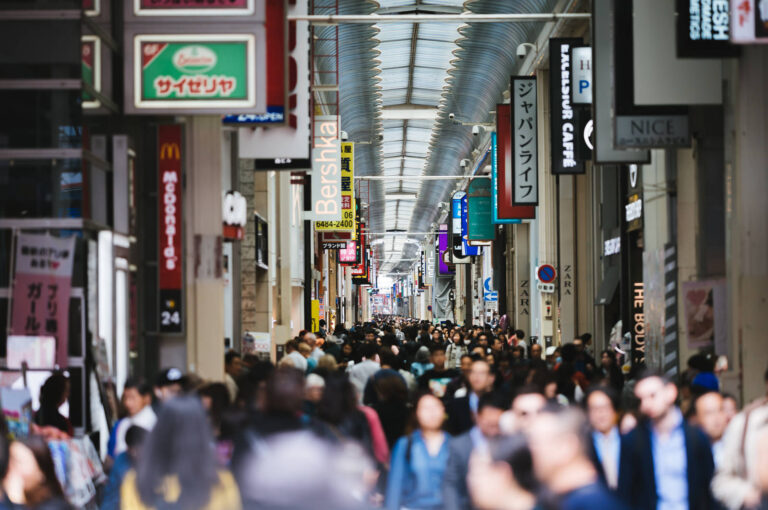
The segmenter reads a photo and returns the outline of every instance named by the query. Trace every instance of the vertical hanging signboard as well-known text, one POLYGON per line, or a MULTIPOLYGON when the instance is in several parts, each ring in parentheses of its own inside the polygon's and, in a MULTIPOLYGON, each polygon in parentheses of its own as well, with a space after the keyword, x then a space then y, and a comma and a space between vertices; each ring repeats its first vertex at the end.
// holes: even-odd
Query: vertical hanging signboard
POLYGON ((312 155, 312 212, 316 228, 323 228, 327 225, 335 225, 335 222, 342 220, 342 202, 341 147, 339 139, 339 122, 337 116, 315 116, 314 121, 315 125, 312 155))
POLYGON ((520 223, 520 220, 535 218, 535 206, 514 206, 512 195, 512 143, 511 120, 511 104, 497 104, 497 131, 492 136, 492 208, 493 222, 497 224, 512 223, 520 223))
MULTIPOLYGON (((75 245, 74 237, 63 239, 45 235, 18 234, 16 239, 15 268, 12 301, 11 334, 28 337, 56 337, 56 363, 62 367, 67 367, 69 305, 75 245)), ((37 368, 54 368, 52 367, 33 367, 37 368)))
POLYGON ((183 281, 182 262, 183 258, 182 235, 183 218, 182 213, 182 132, 181 125, 159 125, 158 132, 158 229, 159 241, 158 276, 159 298, 159 333, 182 333, 184 321, 183 312, 183 281))
POLYGON ((575 38, 552 38, 549 43, 550 53, 550 118, 551 144, 551 170, 553 175, 564 174, 582 174, 586 171, 584 162, 577 159, 577 149, 579 141, 579 116, 581 112, 572 106, 572 79, 573 69, 571 51, 574 46, 581 44, 582 40, 575 38))
POLYGON ((512 114, 512 126, 513 202, 517 205, 538 205, 538 175, 537 132, 537 86, 535 77, 523 76, 513 76, 511 80, 512 114))
MULTIPOLYGON (((341 142, 340 176, 341 180, 341 210, 342 218, 338 221, 320 221, 316 222, 315 227, 316 231, 337 231, 356 232, 356 223, 355 219, 356 215, 354 189, 354 143, 350 142, 341 142)), ((322 176, 320 178, 322 182, 322 176)))
POLYGON ((495 227, 492 221, 491 206, 491 183, 486 179, 475 179, 470 182, 467 195, 468 199, 468 240, 471 242, 476 241, 485 242, 489 242, 495 239, 495 227))

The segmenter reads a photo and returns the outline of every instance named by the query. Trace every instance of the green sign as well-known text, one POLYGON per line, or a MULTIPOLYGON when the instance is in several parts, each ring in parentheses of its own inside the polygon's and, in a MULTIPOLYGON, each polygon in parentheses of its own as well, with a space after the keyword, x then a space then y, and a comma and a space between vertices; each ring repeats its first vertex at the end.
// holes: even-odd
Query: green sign
MULTIPOLYGON (((82 81, 92 87, 98 92, 101 92, 101 68, 100 41, 97 36, 85 35, 81 37, 81 63, 82 81)), ((98 108, 101 103, 84 90, 82 93, 83 108, 98 108)))
POLYGON ((135 37, 135 88, 134 92, 137 108, 235 107, 246 107, 255 106, 255 70, 254 37, 248 34, 220 35, 139 35, 135 37))
POLYGON ((468 201, 468 241, 490 241, 495 239, 495 226, 492 221, 492 207, 491 184, 490 180, 486 179, 475 179, 470 182, 467 193, 468 201))

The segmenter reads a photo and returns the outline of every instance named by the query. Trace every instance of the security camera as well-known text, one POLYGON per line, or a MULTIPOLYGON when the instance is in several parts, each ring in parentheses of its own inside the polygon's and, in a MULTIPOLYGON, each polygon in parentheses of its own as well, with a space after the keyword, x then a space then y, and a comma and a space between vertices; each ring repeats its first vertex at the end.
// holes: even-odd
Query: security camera
POLYGON ((528 43, 522 43, 517 46, 516 53, 518 59, 524 59, 527 55, 530 50, 535 48, 534 44, 528 43))
POLYGON ((350 138, 349 137, 347 132, 342 130, 340 133, 340 138, 342 141, 346 141, 350 138))
POLYGON ((378 137, 378 141, 381 142, 385 139, 384 138, 383 134, 379 134, 378 137))
POLYGON ((479 136, 483 131, 484 133, 485 129, 483 126, 478 125, 474 125, 472 129, 472 132, 473 136, 479 136))
POLYGON ((455 118, 455 114, 451 112, 451 113, 448 114, 448 117, 450 120, 454 120, 455 118))
POLYGON ((469 166, 470 161, 467 159, 462 159, 460 162, 460 166, 461 168, 465 168, 469 166))

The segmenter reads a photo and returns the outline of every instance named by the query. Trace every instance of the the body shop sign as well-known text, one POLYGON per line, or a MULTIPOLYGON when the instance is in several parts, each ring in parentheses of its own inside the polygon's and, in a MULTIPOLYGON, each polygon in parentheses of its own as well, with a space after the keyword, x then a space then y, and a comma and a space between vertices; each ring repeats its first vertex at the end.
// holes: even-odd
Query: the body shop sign
POLYGON ((134 101, 136 109, 241 108, 256 108, 255 51, 255 37, 249 34, 221 34, 209 35, 196 34, 192 35, 135 35, 134 40, 134 101))
POLYGON ((158 227, 159 243, 158 275, 159 295, 159 331, 163 333, 179 333, 183 331, 182 285, 183 281, 182 264, 182 173, 181 169, 182 159, 182 131, 180 125, 161 125, 158 129, 158 199, 159 223, 158 227))

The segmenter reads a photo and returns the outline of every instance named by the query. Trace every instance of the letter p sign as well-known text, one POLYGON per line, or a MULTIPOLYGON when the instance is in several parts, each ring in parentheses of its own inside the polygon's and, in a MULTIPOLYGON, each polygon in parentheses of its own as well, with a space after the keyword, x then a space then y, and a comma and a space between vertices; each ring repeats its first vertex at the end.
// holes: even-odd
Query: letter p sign
POLYGON ((579 81, 579 93, 582 94, 585 92, 583 91, 589 87, 589 81, 587 80, 582 80, 584 79, 580 80, 579 81))

